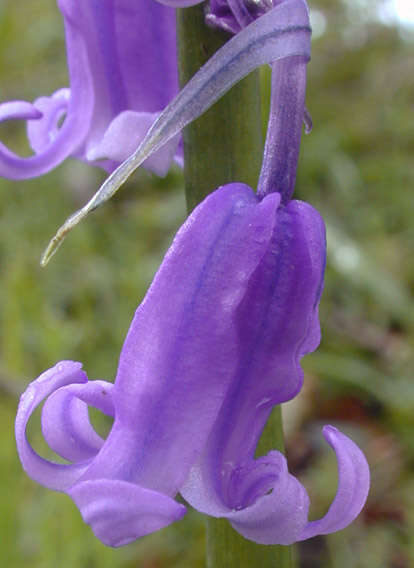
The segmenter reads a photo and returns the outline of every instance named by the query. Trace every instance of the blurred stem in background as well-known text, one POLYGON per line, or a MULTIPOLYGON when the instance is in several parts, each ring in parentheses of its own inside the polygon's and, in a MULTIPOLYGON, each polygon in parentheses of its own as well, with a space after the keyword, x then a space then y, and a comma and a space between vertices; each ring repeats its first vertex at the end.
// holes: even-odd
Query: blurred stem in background
MULTIPOLYGON (((184 141, 186 201, 189 212, 210 193, 220 186, 232 182, 243 182, 256 188, 261 163, 263 146, 261 124, 261 103, 259 74, 258 70, 238 84, 198 120, 185 129, 183 135, 184 141)), ((275 546, 262 546, 245 539, 236 532, 226 520, 210 518, 207 522, 207 568, 251 568, 256 565, 262 568, 292 568, 291 547, 275 546)), ((204 6, 198 6, 178 10, 179 71, 182 87, 194 74, 229 38, 228 34, 206 27, 204 19, 204 6)), ((266 453, 272 449, 283 450, 283 435, 280 408, 276 408, 271 417, 259 445, 260 453, 266 453)))

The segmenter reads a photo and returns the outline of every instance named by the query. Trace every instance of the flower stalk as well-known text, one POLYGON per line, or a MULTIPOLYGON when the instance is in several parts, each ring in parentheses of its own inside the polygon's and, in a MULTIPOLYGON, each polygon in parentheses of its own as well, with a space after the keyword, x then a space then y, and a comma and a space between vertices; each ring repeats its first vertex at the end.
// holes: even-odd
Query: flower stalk
MULTIPOLYGON (((186 199, 189 212, 218 186, 238 180, 256 188, 262 159, 263 146, 261 129, 260 82, 259 72, 255 71, 235 86, 200 118, 184 129, 184 168, 186 199)), ((262 546, 244 538, 232 528, 227 520, 207 517, 207 568, 249 568, 253 566, 287 568, 292 568, 291 546, 262 546)), ((184 85, 196 72, 231 36, 222 31, 206 27, 203 4, 190 8, 177 10, 177 27, 180 86, 184 85)), ((259 453, 264 454, 273 449, 283 450, 283 433, 280 407, 276 407, 269 420, 259 444, 259 453)))
MULTIPOLYGON (((235 86, 203 115, 183 131, 185 160, 185 177, 187 206, 190 211, 218 186, 237 181, 256 187, 262 158, 262 139, 259 73, 256 71, 235 86)), ((183 86, 213 54, 233 36, 225 32, 206 26, 203 4, 194 7, 178 10, 178 45, 180 86, 183 86)))

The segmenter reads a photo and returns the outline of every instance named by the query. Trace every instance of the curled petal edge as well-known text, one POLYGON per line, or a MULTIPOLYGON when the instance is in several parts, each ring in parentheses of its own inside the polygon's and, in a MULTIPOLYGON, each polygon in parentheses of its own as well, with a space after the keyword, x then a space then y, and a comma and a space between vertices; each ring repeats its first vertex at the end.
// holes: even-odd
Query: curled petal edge
POLYGON ((41 265, 45 266, 57 250, 69 232, 84 218, 111 198, 134 171, 151 155, 158 150, 181 131, 184 127, 202 114, 235 84, 258 66, 288 57, 299 56, 308 61, 310 57, 310 41, 311 31, 307 6, 305 0, 286 0, 253 22, 225 44, 194 76, 158 117, 135 152, 114 171, 85 206, 70 216, 53 237, 41 258, 41 265))
POLYGON ((71 462, 79 462, 93 458, 101 448, 104 441, 96 432, 89 420, 88 405, 95 407, 107 415, 114 416, 112 397, 113 384, 105 381, 96 380, 81 384, 71 384, 60 388, 50 395, 47 399, 42 410, 42 430, 45 440, 54 452, 71 462))
MULTIPOLYGON (((252 488, 254 494, 261 485, 261 494, 252 505, 229 509, 212 488, 200 487, 200 470, 195 467, 182 491, 184 498, 195 508, 211 516, 227 518, 235 529, 246 538, 261 544, 274 545, 278 544, 287 545, 319 535, 338 531, 349 525, 360 513, 366 501, 369 489, 369 468, 364 455, 352 440, 332 426, 325 426, 323 432, 324 437, 336 453, 338 464, 338 487, 336 495, 326 515, 319 520, 308 522, 309 497, 303 485, 288 472, 285 457, 278 452, 274 451, 254 462, 255 466, 246 469, 246 474, 251 478, 243 480, 243 487, 251 490, 244 493, 243 500, 250 501, 252 488), (263 466, 267 466, 267 470, 263 471, 263 466)), ((228 489, 232 481, 230 477, 225 486, 228 489)))
MULTIPOLYGON (((230 513, 228 519, 234 528, 246 538, 265 545, 274 544, 289 545, 298 540, 299 535, 306 523, 309 506, 309 498, 303 485, 293 476, 289 474, 285 457, 278 452, 270 452, 265 458, 268 462, 268 467, 275 472, 274 484, 268 488, 273 492, 260 496, 254 504, 239 511, 230 513)), ((260 458, 257 462, 264 459, 260 458)), ((254 469, 252 473, 254 478, 254 469)))
POLYGON ((32 414, 42 401, 57 390, 77 383, 80 387, 88 384, 88 380, 81 363, 70 361, 62 361, 42 374, 36 380, 32 382, 21 396, 17 412, 15 424, 15 434, 18 453, 24 469, 29 476, 39 483, 51 489, 59 491, 65 491, 79 479, 89 466, 90 460, 72 464, 60 464, 45 459, 35 452, 27 440, 26 431, 27 424, 32 414))
POLYGON ((370 482, 369 466, 363 453, 353 441, 333 426, 324 426, 323 435, 328 443, 336 453, 338 465, 338 487, 336 495, 327 513, 322 519, 308 523, 301 534, 298 540, 304 540, 317 535, 332 533, 342 529, 349 525, 359 515, 368 497, 370 482))
POLYGON ((15 100, 0 104, 0 122, 4 122, 8 120, 13 120, 15 119, 20 120, 39 119, 43 116, 39 109, 37 109, 35 105, 26 101, 15 100))
POLYGON ((69 88, 61 88, 48 97, 44 96, 40 97, 34 101, 33 105, 40 112, 40 120, 30 120, 27 125, 27 133, 30 144, 36 154, 40 154, 47 150, 48 146, 54 142, 59 137, 59 121, 67 111, 69 106, 71 93, 69 88))
MULTIPOLYGON (((89 382, 81 364, 73 361, 62 361, 41 375, 31 383, 21 397, 16 418, 16 438, 18 453, 26 473, 34 480, 51 489, 66 492, 79 508, 85 522, 90 525, 96 536, 106 545, 116 547, 125 545, 145 535, 160 529, 182 518, 186 512, 186 507, 164 494, 120 479, 87 479, 87 471, 101 444, 97 442, 95 450, 91 445, 90 434, 97 436, 85 415, 86 405, 91 405, 109 415, 113 415, 112 390, 114 385, 98 380, 89 382), (26 438, 26 428, 29 418, 37 407, 46 397, 50 397, 46 403, 42 415, 42 427, 45 432, 47 441, 65 457, 79 459, 88 455, 90 459, 67 465, 55 463, 44 459, 33 450, 26 438), (80 418, 81 424, 71 423, 80 418), (73 436, 73 440, 63 438, 73 436), (52 428, 57 431, 53 435, 52 428)), ((92 437, 92 443, 97 441, 92 437)))
MULTIPOLYGON (((39 116, 27 117, 39 121, 39 126, 29 125, 28 130, 30 143, 35 148, 42 148, 40 152, 28 157, 20 157, 0 142, 0 176, 16 180, 31 178, 45 174, 58 165, 78 148, 84 139, 88 131, 93 111, 93 89, 89 69, 88 57, 80 29, 72 25, 66 25, 66 41, 68 53, 68 60, 76 62, 76 74, 73 69, 69 69, 69 74, 71 86, 70 95, 67 101, 67 110, 65 119, 61 127, 57 128, 57 122, 62 115, 59 112, 57 118, 53 113, 44 119, 42 109, 39 116), (52 130, 48 133, 46 126, 50 119, 52 130), (50 143, 46 144, 49 138, 50 143)), ((57 104, 61 106, 63 93, 68 93, 68 89, 60 89, 50 97, 40 97, 32 106, 37 108, 37 103, 49 101, 49 110, 53 110, 57 104)), ((66 2, 60 1, 59 5, 61 9, 65 9, 66 2)))

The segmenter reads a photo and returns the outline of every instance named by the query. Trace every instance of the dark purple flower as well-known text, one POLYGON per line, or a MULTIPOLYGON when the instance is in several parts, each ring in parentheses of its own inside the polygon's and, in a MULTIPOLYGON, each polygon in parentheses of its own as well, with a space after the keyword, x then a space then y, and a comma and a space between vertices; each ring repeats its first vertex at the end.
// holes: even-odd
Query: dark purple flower
POLYGON ((193 464, 200 455, 237 368, 240 348, 240 323, 233 317, 245 294, 246 287, 266 252, 272 233, 278 199, 275 195, 259 204, 249 188, 236 184, 217 192, 196 209, 178 233, 133 321, 121 354, 115 385, 101 381, 88 381, 78 362, 61 362, 34 381, 22 396, 16 420, 16 441, 23 467, 32 478, 53 489, 67 492, 78 505, 86 522, 90 523, 97 536, 107 544, 118 546, 164 526, 181 517, 186 509, 172 499, 184 483, 193 464), (38 404, 49 396, 43 410, 42 427, 46 439, 55 451, 73 463, 69 465, 58 465, 41 459, 28 444, 25 434, 27 421, 38 404), (86 404, 90 404, 115 417, 110 435, 104 444, 88 422, 86 404))
POLYGON ((344 527, 357 515, 366 497, 368 475, 365 458, 350 440, 329 426, 327 431, 340 462, 340 489, 329 515, 320 525, 306 525, 308 499, 301 484, 287 473, 284 457, 276 451, 256 461, 252 458, 257 440, 272 407, 295 396, 303 381, 299 358, 318 347, 320 333, 317 313, 325 259, 324 225, 318 213, 307 204, 293 200, 285 207, 278 192, 259 198, 244 184, 231 184, 218 189, 197 207, 178 233, 132 323, 121 354, 115 385, 101 381, 88 381, 78 362, 61 362, 34 381, 21 398, 16 421, 16 439, 20 458, 27 473, 43 485, 69 494, 98 537, 108 545, 119 546, 180 519, 186 510, 172 498, 180 491, 197 508, 209 514, 227 517, 242 534, 259 542, 288 542, 344 527), (73 464, 59 465, 41 459, 28 444, 25 434, 27 421, 38 404, 49 396, 43 410, 42 425, 45 438, 56 452, 73 464), (105 443, 93 431, 87 416, 87 403, 114 417, 114 425, 105 443))
MULTIPOLYGON (((21 119, 28 121, 28 138, 35 155, 27 158, 18 157, 0 142, 0 175, 14 179, 34 177, 51 170, 69 156, 75 157, 111 171, 128 157, 138 145, 160 112, 178 92, 176 51, 175 10, 152 0, 81 0, 57 0, 64 19, 70 87, 57 90, 51 97, 40 97, 32 104, 21 100, 0 104, 0 120, 21 119)), ((176 138, 145 162, 145 167, 161 175, 166 173, 176 152, 178 139, 176 138)))

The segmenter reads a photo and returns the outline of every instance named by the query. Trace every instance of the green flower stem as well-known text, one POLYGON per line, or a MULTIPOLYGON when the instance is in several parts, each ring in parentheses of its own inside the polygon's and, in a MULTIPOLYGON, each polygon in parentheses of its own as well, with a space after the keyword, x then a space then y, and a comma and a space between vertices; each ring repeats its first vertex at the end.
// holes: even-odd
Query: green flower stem
MULTIPOLYGON (((259 74, 255 72, 235 86, 207 112, 184 130, 185 172, 187 205, 190 211, 210 193, 218 187, 227 183, 239 181, 256 188, 261 163, 262 149, 261 115, 259 74)), ((185 84, 195 73, 231 36, 224 32, 206 27, 204 20, 204 4, 193 7, 178 10, 179 63, 181 85, 185 84)))
MULTIPOLYGON (((259 72, 255 72, 234 87, 206 113, 184 130, 185 179, 187 204, 189 212, 207 195, 221 185, 231 182, 243 182, 256 188, 260 169, 263 147, 261 127, 260 84, 259 72)), ((210 518, 207 522, 207 568, 292 568, 291 547, 258 545, 241 537, 226 520, 210 518)), ((230 37, 226 33, 211 29, 205 25, 203 5, 177 10, 180 84, 184 85, 212 54, 220 48, 230 37)), ((283 449, 283 435, 280 408, 276 408, 268 423, 259 445, 258 454, 263 454, 272 449, 283 449)))

